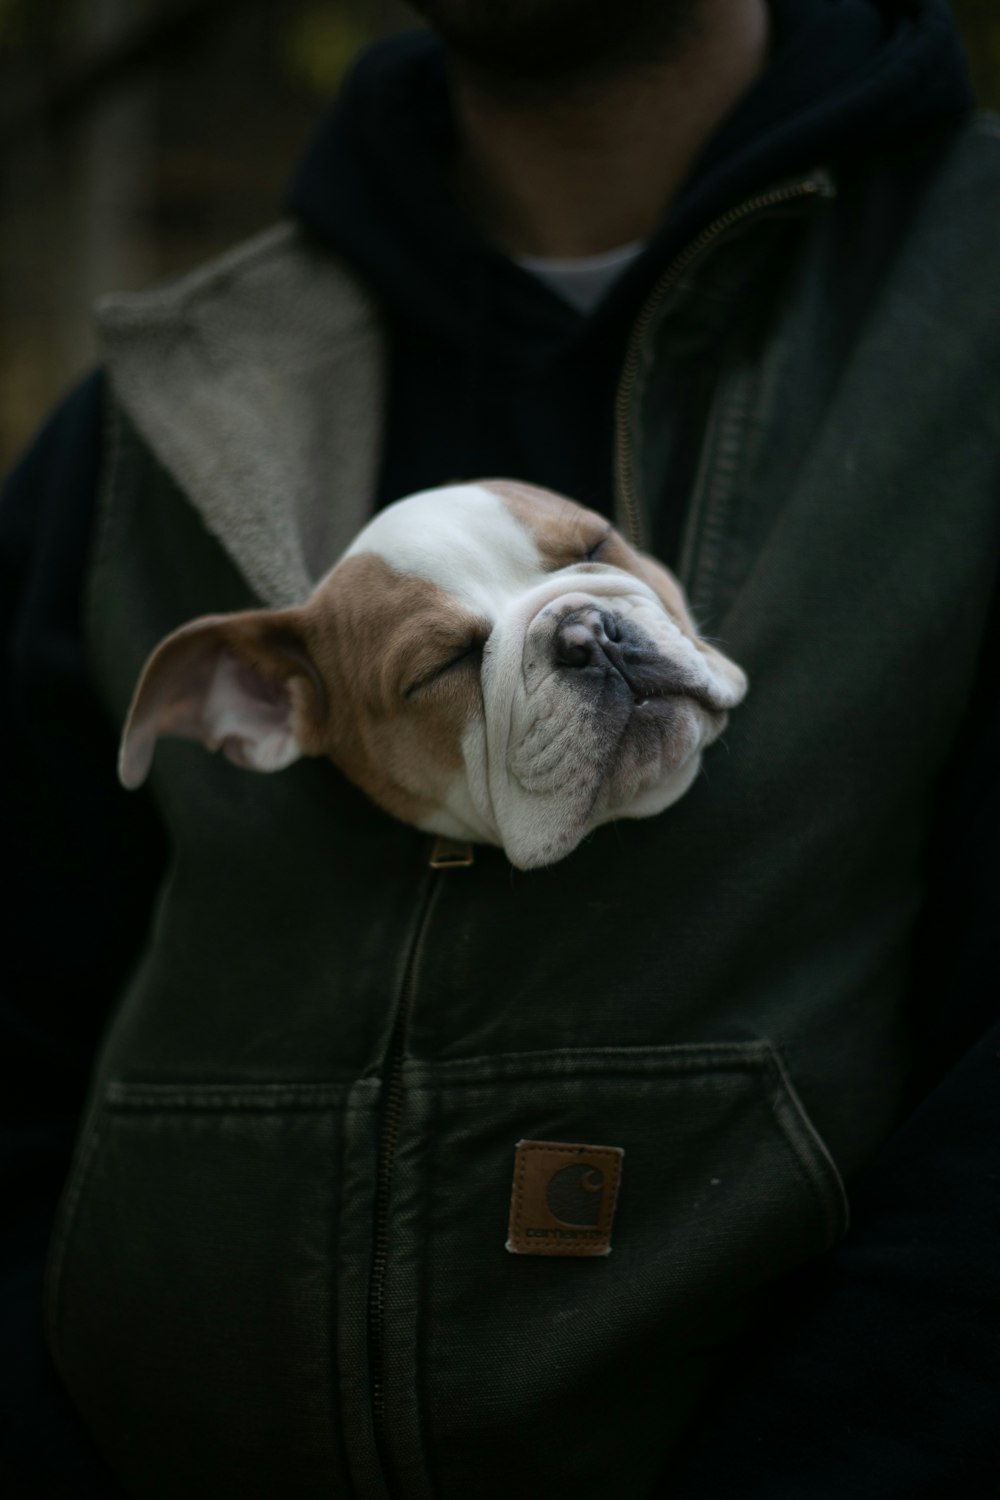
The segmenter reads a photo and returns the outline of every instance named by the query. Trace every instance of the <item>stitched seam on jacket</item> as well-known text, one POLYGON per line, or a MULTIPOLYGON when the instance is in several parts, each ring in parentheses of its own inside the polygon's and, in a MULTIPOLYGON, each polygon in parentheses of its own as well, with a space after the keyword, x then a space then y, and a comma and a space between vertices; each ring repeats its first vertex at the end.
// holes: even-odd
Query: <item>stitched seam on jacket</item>
POLYGON ((159 1110, 180 1113, 234 1109, 249 1113, 284 1109, 320 1110, 342 1104, 349 1090, 349 1084, 310 1084, 203 1086, 182 1084, 142 1085, 111 1083, 106 1089, 105 1104, 116 1112, 159 1110))
POLYGON ((834 1243, 847 1228, 848 1214, 846 1191, 835 1162, 804 1107, 778 1054, 771 1049, 767 1062, 767 1071, 772 1084, 770 1103, 776 1126, 785 1142, 803 1180, 808 1184, 811 1195, 819 1206, 829 1243, 834 1243), (782 1111, 791 1112, 795 1128, 782 1117, 782 1111))
POLYGON ((50 1245, 50 1269, 46 1300, 46 1321, 50 1344, 55 1355, 61 1352, 60 1330, 65 1268, 68 1256, 69 1245, 76 1223, 78 1208, 97 1156, 98 1145, 103 1139, 103 1111, 98 1109, 84 1138, 84 1142, 72 1173, 71 1184, 60 1214, 58 1226, 50 1245))

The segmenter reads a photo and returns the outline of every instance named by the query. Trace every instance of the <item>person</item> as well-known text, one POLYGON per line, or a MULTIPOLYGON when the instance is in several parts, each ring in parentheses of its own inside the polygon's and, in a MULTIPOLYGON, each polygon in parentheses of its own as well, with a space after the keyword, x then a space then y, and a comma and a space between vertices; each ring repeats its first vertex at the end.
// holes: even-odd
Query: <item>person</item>
POLYGON ((362 56, 293 183, 287 223, 170 287, 105 305, 105 363, 62 407, 8 483, 2 533, 9 875, 4 1095, 9 1127, 4 1323, 7 1494, 272 1496, 727 1495, 815 1500, 981 1494, 992 1463, 997 1395, 996 1143, 997 557, 998 125, 974 114, 962 57, 942 0, 521 0, 502 7, 423 0, 433 30, 391 40, 362 56), (468 870, 429 870, 426 844, 316 762, 255 779, 187 745, 160 748, 150 794, 126 795, 114 780, 116 738, 139 665, 159 636, 191 615, 288 600, 328 567, 361 514, 420 487, 495 473, 549 486, 603 511, 680 573, 701 625, 749 672, 751 691, 690 795, 660 818, 603 828, 561 865, 524 876, 484 848, 468 870), (611 1255, 592 1259, 508 1255, 503 1247, 517 1141, 581 1142, 625 1150, 611 1255), (40 1312, 46 1255, 49 1353, 40 1312))

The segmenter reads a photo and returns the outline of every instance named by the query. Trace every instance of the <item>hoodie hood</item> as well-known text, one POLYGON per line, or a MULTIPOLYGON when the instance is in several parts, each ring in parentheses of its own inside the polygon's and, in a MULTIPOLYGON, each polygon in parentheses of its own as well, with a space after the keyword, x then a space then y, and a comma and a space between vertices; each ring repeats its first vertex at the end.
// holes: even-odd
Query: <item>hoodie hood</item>
MULTIPOLYGON (((360 271, 390 312, 402 313, 442 339, 464 342, 484 275, 494 281, 506 318, 493 332, 523 342, 526 319, 534 338, 572 338, 580 317, 486 242, 465 216, 451 189, 448 174, 457 149, 444 50, 432 32, 420 31, 390 38, 363 53, 303 162, 289 195, 289 208, 307 230, 360 271)), ((774 32, 770 62, 760 79, 720 126, 628 281, 643 283, 666 257, 734 202, 787 175, 879 150, 963 116, 974 104, 963 53, 944 0, 772 0, 774 32)))
MULTIPOLYGON (((358 272, 386 312, 391 334, 388 415, 377 499, 381 504, 418 489, 489 474, 510 475, 569 494, 609 515, 613 509, 613 412, 615 391, 631 325, 658 272, 712 220, 761 189, 822 164, 833 167, 959 120, 971 107, 972 97, 961 49, 943 0, 771 0, 774 24, 770 61, 759 80, 722 123, 640 256, 586 316, 487 242, 462 211, 449 182, 457 147, 444 49, 428 30, 394 37, 363 54, 301 166, 288 205, 308 234, 358 272)), ((700 415, 684 413, 683 424, 693 430, 700 415)))

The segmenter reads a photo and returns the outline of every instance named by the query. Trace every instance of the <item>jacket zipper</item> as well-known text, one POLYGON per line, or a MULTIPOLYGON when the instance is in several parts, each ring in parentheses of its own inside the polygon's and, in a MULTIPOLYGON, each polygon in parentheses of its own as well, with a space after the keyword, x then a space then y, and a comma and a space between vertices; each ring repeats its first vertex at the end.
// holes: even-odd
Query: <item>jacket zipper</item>
MULTIPOLYGON (((405 1049, 418 961, 435 895, 445 869, 471 864, 471 857, 458 859, 442 853, 437 843, 432 857, 402 982, 385 1071, 385 1096, 376 1170, 372 1262, 368 1307, 368 1332, 371 1400, 375 1445, 388 1489, 391 1472, 387 1447, 384 1356, 386 1283, 389 1257, 389 1214, 391 1190, 402 1117, 405 1049)), ((642 308, 632 330, 615 402, 616 509, 634 546, 643 546, 643 530, 629 436, 629 421, 647 335, 658 310, 679 279, 726 231, 747 218, 788 202, 830 192, 829 177, 819 171, 806 179, 781 185, 744 202, 709 224, 664 270, 642 308)))
POLYGON ((712 222, 671 261, 661 274, 640 311, 631 331, 615 401, 615 465, 616 517, 633 546, 640 549, 647 545, 639 500, 630 433, 630 418, 649 331, 666 298, 686 272, 710 250, 717 240, 733 227, 774 208, 797 200, 833 196, 833 181, 825 169, 817 169, 804 178, 777 184, 771 189, 742 202, 712 222))
POLYGON ((376 1167, 372 1255, 367 1317, 371 1405, 375 1445, 387 1491, 393 1491, 386 1433, 385 1370, 385 1299, 389 1252, 390 1197, 401 1124, 404 1090, 403 1074, 407 1037, 418 963, 435 898, 448 865, 428 864, 398 999, 384 1073, 385 1091, 376 1167))

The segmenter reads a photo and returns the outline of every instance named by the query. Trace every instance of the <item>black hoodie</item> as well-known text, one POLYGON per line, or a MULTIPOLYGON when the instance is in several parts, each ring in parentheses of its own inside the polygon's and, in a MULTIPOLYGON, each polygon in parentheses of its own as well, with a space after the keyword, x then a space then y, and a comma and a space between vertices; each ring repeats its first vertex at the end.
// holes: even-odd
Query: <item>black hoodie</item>
MULTIPOLYGON (((723 123, 647 248, 591 316, 582 316, 483 241, 451 198, 447 182, 454 143, 442 51, 425 33, 394 39, 364 55, 316 139, 290 194, 289 209, 315 238, 357 267, 385 308, 394 356, 379 501, 454 478, 501 472, 552 485, 607 511, 611 503, 611 403, 629 327, 658 270, 713 217, 766 184, 824 161, 849 173, 853 158, 944 131, 971 107, 965 68, 942 0, 772 0, 776 25, 772 59, 760 82, 723 123)), ((4 1260, 0 1302, 0 1474, 16 1497, 118 1493, 74 1423, 44 1350, 41 1327, 41 1263, 91 1060, 108 1007, 141 939, 162 867, 162 850, 143 797, 125 797, 114 778, 116 732, 93 703, 82 640, 81 601, 100 460, 101 376, 94 376, 62 407, 8 483, 0 513, 0 609, 3 621, 3 827, 13 827, 20 877, 10 895, 2 1026, 4 1260)), ((838 1263, 826 1262, 802 1293, 818 1332, 799 1341, 783 1327, 766 1376, 726 1405, 696 1455, 691 1493, 710 1495, 912 1497, 931 1493, 916 1474, 908 1392, 934 1388, 940 1372, 913 1356, 903 1323, 920 1321, 919 1259, 869 1268, 863 1235, 861 1276, 847 1282, 838 1263), (821 1455, 834 1439, 840 1444, 844 1489, 821 1455)), ((941 1333, 955 1413, 936 1416, 937 1473, 958 1456, 988 1452, 991 1422, 982 1402, 983 1336, 964 1324, 941 1333)), ((974 1150, 984 1137, 990 1080, 961 1110, 920 1116, 928 1150, 943 1139, 972 1173, 996 1170, 974 1150)), ((920 1200, 920 1177, 890 1155, 885 1176, 858 1192, 876 1203, 920 1200)), ((952 1238, 973 1256, 989 1235, 981 1217, 957 1214, 952 1238)), ((661 534, 667 552, 680 524, 680 506, 661 534)))
MULTIPOLYGON (((776 180, 934 131, 968 113, 971 101, 964 60, 945 8, 936 2, 874 4, 869 0, 773 0, 773 47, 766 72, 718 129, 642 254, 594 311, 585 317, 485 241, 464 216, 448 185, 455 147, 444 55, 426 31, 392 39, 363 56, 306 158, 288 200, 292 212, 318 240, 354 265, 379 296, 391 321, 393 358, 387 440, 380 484, 380 502, 452 479, 511 473, 547 485, 609 514, 612 506, 612 406, 630 327, 658 271, 713 218, 776 180)), ((658 550, 668 553, 682 521, 679 511, 658 529, 658 550)))

